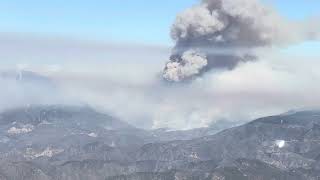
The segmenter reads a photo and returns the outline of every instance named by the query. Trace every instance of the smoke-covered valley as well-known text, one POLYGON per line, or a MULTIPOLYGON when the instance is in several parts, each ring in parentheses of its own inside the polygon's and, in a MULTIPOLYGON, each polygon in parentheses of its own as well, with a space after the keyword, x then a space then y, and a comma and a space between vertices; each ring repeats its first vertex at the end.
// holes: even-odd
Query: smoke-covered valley
MULTIPOLYGON (((82 47, 72 42, 60 48, 59 42, 43 40, 49 47, 44 46, 35 40, 29 39, 30 44, 26 45, 19 43, 12 45, 11 50, 15 48, 21 49, 22 54, 14 54, 28 59, 36 55, 38 48, 42 52, 49 51, 48 56, 58 60, 48 62, 39 60, 37 64, 30 61, 6 61, 2 69, 1 83, 2 87, 0 96, 3 100, 0 108, 3 110, 33 104, 66 104, 75 105, 84 104, 92 106, 102 112, 109 113, 137 127, 149 129, 153 128, 188 129, 204 127, 221 120, 225 120, 233 122, 244 122, 258 117, 280 113, 295 109, 316 109, 319 105, 319 96, 315 92, 319 91, 320 86, 316 83, 320 77, 317 69, 319 62, 316 56, 296 55, 270 47, 267 52, 262 51, 259 56, 259 61, 238 64, 237 68, 230 70, 212 70, 187 82, 176 83, 168 82, 162 78, 162 68, 165 61, 163 60, 169 56, 170 51, 166 48, 152 47, 147 51, 142 50, 146 47, 129 46, 130 54, 126 55, 120 52, 127 50, 119 48, 119 51, 109 50, 114 53, 108 54, 109 46, 101 46, 99 51, 92 47, 82 47), (71 48, 70 53, 74 58, 66 57, 59 51, 71 48), (81 58, 94 56, 92 54, 99 54, 91 60, 81 58), (37 51, 33 52, 27 51, 30 45, 37 51), (77 53, 81 54, 77 60, 77 53)), ((2 58, 11 57, 8 49, 2 53, 2 58)), ((24 41, 21 37, 17 42, 24 41)))

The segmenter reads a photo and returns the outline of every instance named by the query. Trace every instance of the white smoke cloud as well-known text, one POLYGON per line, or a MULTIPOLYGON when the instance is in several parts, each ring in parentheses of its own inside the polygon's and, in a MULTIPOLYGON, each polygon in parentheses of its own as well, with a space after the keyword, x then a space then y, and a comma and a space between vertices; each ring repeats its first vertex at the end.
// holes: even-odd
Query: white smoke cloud
POLYGON ((185 52, 184 52, 181 58, 181 61, 179 62, 172 61, 167 63, 165 71, 163 77, 168 80, 171 81, 176 81, 176 82, 186 78, 191 77, 195 75, 200 73, 200 72, 207 64, 207 60, 205 56, 201 55, 194 51, 190 50, 185 52))
MULTIPOLYGON (((201 72, 208 71, 214 69, 233 69, 241 62, 245 62, 257 60, 255 49, 263 47, 278 46, 282 46, 290 44, 319 38, 320 30, 319 23, 299 22, 293 22, 282 17, 273 9, 256 0, 203 0, 200 5, 196 5, 186 10, 178 15, 172 27, 171 32, 172 39, 176 41, 176 44, 170 59, 174 65, 176 70, 184 66, 183 54, 191 49, 199 51, 207 57, 207 63, 206 68, 202 68, 201 72), (236 50, 239 49, 248 49, 240 57, 238 53, 233 53, 229 51, 229 55, 221 55, 211 50, 213 49, 219 49, 223 51, 230 49, 236 50)), ((189 79, 190 75, 172 74, 168 77, 167 67, 164 71, 164 78, 170 81, 189 79)), ((193 75, 202 74, 203 73, 197 73, 193 75)))

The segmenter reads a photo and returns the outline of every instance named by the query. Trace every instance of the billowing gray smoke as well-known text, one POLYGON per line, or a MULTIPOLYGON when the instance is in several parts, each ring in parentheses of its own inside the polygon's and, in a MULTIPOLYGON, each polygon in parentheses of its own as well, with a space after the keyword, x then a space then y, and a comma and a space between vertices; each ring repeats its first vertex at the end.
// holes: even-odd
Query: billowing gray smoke
POLYGON ((278 45, 284 45, 289 43, 301 41, 318 37, 319 33, 318 28, 311 28, 305 27, 306 23, 298 23, 286 21, 270 8, 261 4, 255 0, 203 0, 201 4, 192 7, 186 10, 177 16, 176 20, 171 29, 171 36, 176 41, 176 45, 173 51, 169 61, 164 69, 163 76, 167 81, 179 81, 188 79, 213 69, 234 69, 240 62, 244 62, 257 60, 256 49, 269 46, 278 45))

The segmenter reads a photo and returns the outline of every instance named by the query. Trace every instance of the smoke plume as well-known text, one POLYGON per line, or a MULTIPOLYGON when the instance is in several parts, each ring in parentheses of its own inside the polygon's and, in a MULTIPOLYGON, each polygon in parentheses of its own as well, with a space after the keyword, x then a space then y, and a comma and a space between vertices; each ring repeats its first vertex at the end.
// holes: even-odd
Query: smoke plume
POLYGON ((200 5, 193 6, 178 15, 171 29, 171 37, 176 43, 169 61, 166 66, 163 73, 164 79, 175 82, 190 79, 207 71, 214 69, 234 69, 240 62, 254 61, 258 59, 256 50, 260 48, 274 46, 280 46, 310 39, 319 38, 319 28, 311 27, 311 23, 305 23, 291 22, 282 17, 278 14, 273 9, 262 4, 256 0, 203 0, 200 5))

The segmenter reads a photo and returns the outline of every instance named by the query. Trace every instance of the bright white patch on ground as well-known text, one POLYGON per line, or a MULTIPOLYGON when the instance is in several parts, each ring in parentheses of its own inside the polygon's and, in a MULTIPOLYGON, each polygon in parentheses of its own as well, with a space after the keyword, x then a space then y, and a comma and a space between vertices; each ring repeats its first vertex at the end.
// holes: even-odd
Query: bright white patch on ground
POLYGON ((48 157, 52 157, 56 154, 63 152, 63 150, 61 149, 52 149, 49 147, 47 148, 42 152, 38 154, 35 154, 35 157, 44 157, 42 156, 48 157))
POLYGON ((110 146, 113 147, 115 147, 116 146, 113 140, 110 146))
POLYGON ((50 125, 53 124, 47 121, 43 121, 38 125, 50 125))
POLYGON ((199 158, 196 152, 191 152, 193 153, 189 156, 194 159, 199 159, 199 158))
POLYGON ((283 148, 284 147, 286 142, 283 140, 278 140, 277 139, 276 144, 279 148, 283 148))
POLYGON ((97 137, 99 136, 97 134, 92 132, 93 133, 89 133, 88 136, 96 138, 97 137))
POLYGON ((63 149, 54 149, 50 147, 48 147, 43 151, 41 152, 37 152, 32 149, 33 148, 28 148, 26 153, 25 157, 33 159, 35 158, 44 157, 48 157, 50 158, 57 154, 58 154, 64 151, 63 149))
POLYGON ((28 133, 32 131, 33 131, 34 127, 31 125, 26 125, 20 128, 15 127, 11 127, 7 132, 12 135, 23 134, 28 133))

